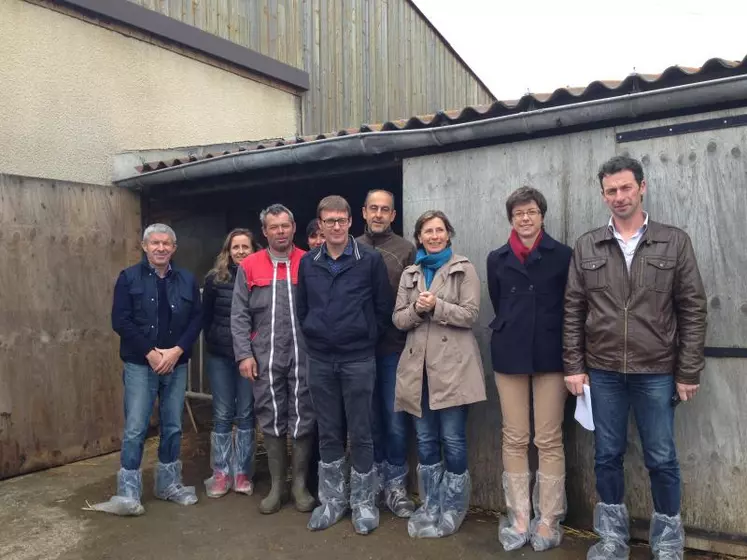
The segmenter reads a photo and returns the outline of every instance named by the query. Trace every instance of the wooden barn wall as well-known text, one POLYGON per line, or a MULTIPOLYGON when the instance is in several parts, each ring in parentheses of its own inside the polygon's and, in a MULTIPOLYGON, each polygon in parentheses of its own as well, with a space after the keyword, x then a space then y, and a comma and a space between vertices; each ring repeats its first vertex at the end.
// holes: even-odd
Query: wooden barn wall
POLYGON ((303 97, 303 134, 330 132, 345 128, 356 128, 365 123, 376 123, 473 105, 490 104, 493 100, 492 96, 460 61, 407 0, 129 0, 306 71, 310 74, 311 88, 303 97))
MULTIPOLYGON (((484 284, 487 253, 506 242, 510 229, 505 212, 505 198, 517 187, 528 184, 540 189, 548 199, 547 231, 571 246, 582 233, 607 222, 609 216, 595 175, 600 164, 612 155, 626 153, 642 160, 649 185, 644 204, 653 219, 679 226, 691 235, 707 291, 709 306, 707 346, 747 348, 747 253, 741 245, 747 206, 747 127, 725 129, 619 144, 615 140, 615 132, 744 113, 736 110, 593 131, 404 160, 404 230, 409 234, 418 215, 430 207, 444 210, 456 226, 455 250, 474 260, 484 284)), ((695 401, 679 406, 676 417, 676 433, 683 480, 683 513, 686 526, 703 530, 746 535, 747 527, 747 409, 741 403, 747 391, 747 359, 707 358, 701 391, 695 401)), ((490 401, 472 408, 469 431, 470 466, 474 474, 473 505, 499 510, 504 507, 501 485, 501 415, 492 374, 488 349, 492 311, 486 288, 482 292, 481 315, 477 332, 483 352, 490 401)), ((593 437, 573 422, 570 401, 565 431, 568 472, 569 521, 589 526, 596 497, 593 464, 593 437)), ((637 434, 632 421, 625 467, 628 503, 633 517, 649 519, 652 509, 648 478, 637 434)))
POLYGON ((122 425, 121 364, 118 355, 118 340, 110 325, 112 291, 118 272, 139 259, 140 214, 139 197, 131 192, 109 187, 36 179, 0 174, 0 351, 0 478, 61 464, 119 449, 122 425))

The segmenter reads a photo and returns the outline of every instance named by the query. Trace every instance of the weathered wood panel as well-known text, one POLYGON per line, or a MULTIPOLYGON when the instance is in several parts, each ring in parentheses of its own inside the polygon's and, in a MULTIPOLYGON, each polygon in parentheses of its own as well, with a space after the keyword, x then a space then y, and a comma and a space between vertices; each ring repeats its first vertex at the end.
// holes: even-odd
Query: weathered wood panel
POLYGON ((303 102, 303 133, 310 134, 357 127, 364 123, 375 123, 472 105, 489 104, 493 97, 453 53, 407 0, 208 0, 156 2, 152 0, 129 0, 309 72, 312 85, 303 102))
POLYGON ((118 449, 120 443, 122 418, 121 375, 117 338, 110 328, 111 292, 118 272, 138 259, 140 227, 139 197, 130 192, 113 188, 0 175, 0 364, 0 478, 60 464, 118 449))
MULTIPOLYGON (((410 232, 419 213, 432 207, 444 210, 453 221, 457 232, 454 248, 474 261, 484 283, 486 258, 490 250, 504 243, 510 230, 505 211, 505 198, 514 189, 526 183, 540 189, 548 199, 547 229, 553 236, 570 244, 581 234, 606 222, 609 216, 595 175, 600 164, 616 153, 627 152, 642 159, 650 186, 645 202, 652 219, 674 224, 691 233, 709 299, 708 346, 747 346, 747 254, 739 243, 747 210, 747 128, 735 128, 618 145, 615 141, 616 130, 612 128, 413 159, 404 161, 403 209, 406 234, 410 232)), ((683 479, 683 513, 686 525, 709 531, 747 534, 747 412, 739 401, 747 391, 747 359, 708 359, 699 398, 678 408, 676 429, 683 479)), ((470 465, 474 475, 473 504, 491 509, 503 509, 501 483, 501 415, 491 374, 487 374, 489 402, 472 407, 469 430, 470 465)), ((570 414, 566 423, 569 513, 571 522, 589 525, 596 497, 593 467, 593 436, 576 426, 570 414)), ((626 470, 627 498, 633 517, 649 518, 652 508, 648 480, 637 435, 631 422, 626 470)), ((488 373, 491 368, 487 346, 492 312, 485 288, 478 332, 488 373)), ((679 122, 737 113, 733 111, 674 120, 679 122)), ((625 129, 662 125, 669 122, 640 123, 625 129)))

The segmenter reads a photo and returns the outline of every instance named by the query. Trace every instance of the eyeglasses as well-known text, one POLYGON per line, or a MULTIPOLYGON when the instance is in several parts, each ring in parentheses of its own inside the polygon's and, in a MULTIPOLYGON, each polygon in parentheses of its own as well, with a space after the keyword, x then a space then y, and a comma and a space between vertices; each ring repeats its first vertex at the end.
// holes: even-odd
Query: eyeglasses
POLYGON ((322 220, 321 221, 325 227, 332 229, 337 225, 341 227, 347 226, 349 222, 349 217, 343 218, 330 218, 322 220))
POLYGON ((515 219, 519 219, 527 216, 531 218, 535 218, 540 215, 540 211, 536 209, 532 209, 525 211, 517 211, 512 213, 512 217, 515 219))

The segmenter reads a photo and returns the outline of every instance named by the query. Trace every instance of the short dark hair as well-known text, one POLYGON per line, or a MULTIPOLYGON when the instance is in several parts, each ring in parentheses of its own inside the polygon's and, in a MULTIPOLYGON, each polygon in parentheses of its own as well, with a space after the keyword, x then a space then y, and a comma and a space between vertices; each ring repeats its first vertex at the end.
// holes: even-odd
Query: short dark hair
POLYGON ((320 231, 320 229, 318 219, 314 218, 308 224, 306 228, 306 237, 308 238, 312 236, 314 234, 320 231))
POLYGON ((515 206, 535 202, 539 209, 541 215, 544 219, 547 209, 547 202, 543 194, 538 190, 529 186, 523 186, 513 191, 506 201, 506 209, 509 222, 512 221, 513 210, 515 206))
POLYGON ((607 176, 615 174, 624 171, 631 171, 639 187, 644 179, 644 173, 641 163, 637 160, 628 156, 614 156, 603 164, 599 169, 598 174, 598 179, 601 187, 603 190, 603 179, 607 176))
POLYGON ((391 197, 393 207, 395 204, 395 197, 393 193, 385 189, 381 189, 377 188, 378 189, 372 189, 367 192, 364 202, 364 205, 367 205, 368 200, 371 194, 378 193, 383 193, 391 197))
POLYGON ((428 210, 421 215, 416 221, 414 231, 414 236, 415 244, 418 249, 422 248, 423 246, 419 239, 419 235, 425 223, 435 218, 440 218, 443 222, 449 235, 449 241, 447 246, 451 246, 451 240, 455 235, 455 230, 445 213, 439 210, 428 210))
POLYGON ((317 218, 321 219, 321 215, 323 211, 330 211, 347 212, 348 217, 352 216, 350 205, 343 197, 336 195, 331 195, 323 198, 319 203, 317 207, 317 218))

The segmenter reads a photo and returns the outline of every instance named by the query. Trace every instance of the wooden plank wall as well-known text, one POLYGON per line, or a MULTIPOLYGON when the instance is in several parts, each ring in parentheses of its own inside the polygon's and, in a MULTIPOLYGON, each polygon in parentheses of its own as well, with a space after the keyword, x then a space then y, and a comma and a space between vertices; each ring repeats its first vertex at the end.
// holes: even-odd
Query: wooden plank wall
MULTIPOLYGON (((516 188, 527 183, 540 189, 548 199, 547 231, 570 245, 584 232, 605 223, 609 214, 600 196, 596 173, 598 166, 614 154, 627 153, 641 159, 650 185, 645 204, 653 219, 680 226, 691 235, 709 298, 708 346, 747 346, 747 253, 741 246, 747 203, 747 126, 616 145, 615 132, 743 113, 737 110, 647 123, 405 160, 404 165, 404 218, 406 235, 410 232, 418 215, 428 208, 442 208, 453 221, 457 232, 454 249, 474 260, 484 283, 487 252, 505 243, 510 230, 505 211, 505 198, 516 188)), ((677 410, 676 433, 683 478, 683 514, 687 527, 733 534, 747 534, 747 409, 740 403, 747 392, 747 360, 707 358, 701 393, 693 403, 683 404, 677 410)), ((473 505, 493 509, 504 508, 501 486, 501 414, 491 373, 486 373, 490 401, 472 408, 469 432, 470 465, 474 475, 473 505)), ((593 437, 571 420, 573 402, 569 401, 565 435, 568 470, 569 522, 589 526, 596 497, 593 464, 593 437)), ((635 428, 631 422, 628 457, 625 465, 628 504, 634 517, 648 519, 652 510, 649 482, 635 428)), ((487 372, 491 371, 488 349, 492 311, 484 288, 478 332, 487 372)))
POLYGON ((33 179, 0 174, 0 371, 0 478, 61 464, 119 449, 122 425, 121 366, 118 356, 118 339, 110 327, 112 287, 119 271, 139 259, 140 214, 139 197, 131 192, 115 188, 33 179))
POLYGON ((311 86, 303 101, 303 134, 331 132, 344 128, 356 128, 365 123, 377 123, 474 105, 484 105, 493 102, 492 96, 442 42, 439 36, 406 0, 129 0, 306 71, 310 74, 311 86))

